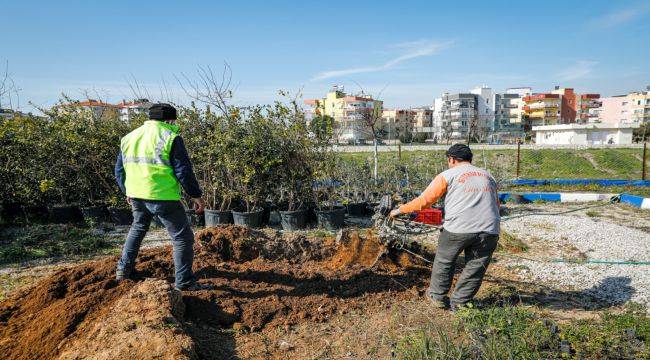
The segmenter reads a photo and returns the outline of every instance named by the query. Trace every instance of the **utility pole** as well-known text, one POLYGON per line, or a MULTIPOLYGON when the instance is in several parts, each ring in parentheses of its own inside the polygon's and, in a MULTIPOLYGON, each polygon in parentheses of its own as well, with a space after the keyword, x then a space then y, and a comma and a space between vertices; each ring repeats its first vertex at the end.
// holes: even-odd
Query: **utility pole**
POLYGON ((517 141, 517 151, 516 174, 516 178, 519 178, 520 174, 520 145, 521 145, 520 141, 517 141))
POLYGON ((646 180, 647 178, 646 179, 647 164, 646 166, 647 160, 647 142, 644 142, 642 158, 642 180, 646 180))

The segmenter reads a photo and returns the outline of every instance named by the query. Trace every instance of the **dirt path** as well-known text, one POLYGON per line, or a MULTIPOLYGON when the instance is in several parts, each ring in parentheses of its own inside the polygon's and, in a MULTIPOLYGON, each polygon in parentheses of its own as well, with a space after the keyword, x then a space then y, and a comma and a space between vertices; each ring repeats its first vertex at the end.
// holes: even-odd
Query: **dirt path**
POLYGON ((585 159, 598 171, 606 172, 607 173, 613 175, 617 174, 614 170, 601 167, 595 160, 592 153, 585 152, 578 154, 585 159))

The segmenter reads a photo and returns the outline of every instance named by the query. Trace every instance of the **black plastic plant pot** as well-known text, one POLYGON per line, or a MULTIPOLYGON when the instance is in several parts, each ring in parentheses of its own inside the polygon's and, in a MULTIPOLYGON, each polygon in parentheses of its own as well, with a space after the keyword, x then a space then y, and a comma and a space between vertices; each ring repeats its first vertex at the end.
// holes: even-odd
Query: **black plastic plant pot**
POLYGON ((53 223, 58 223, 62 224, 71 223, 79 223, 83 222, 83 215, 80 208, 78 206, 66 205, 59 206, 53 206, 50 210, 50 221, 53 223))
POLYGON ((310 206, 307 210, 307 223, 310 224, 317 224, 317 218, 316 214, 317 208, 314 206, 310 206))
POLYGON ((292 231, 301 230, 306 228, 307 218, 307 210, 303 210, 289 211, 280 211, 282 229, 288 231, 292 231))
POLYGON ((377 202, 369 202, 371 203, 366 203, 366 210, 365 208, 366 214, 371 216, 375 214, 375 208, 380 204, 377 202))
POLYGON ((275 210, 271 210, 269 217, 268 225, 273 226, 280 225, 281 223, 281 215, 279 211, 274 209, 275 210))
POLYGON ((233 216, 230 210, 225 211, 213 210, 206 209, 204 212, 205 226, 208 227, 213 227, 218 225, 229 224, 233 223, 233 216))
POLYGON ((190 209, 185 210, 188 221, 192 226, 204 226, 205 222, 205 220, 204 216, 196 214, 194 210, 190 209))
POLYGON ((10 224, 14 224, 18 222, 22 219, 23 213, 23 204, 16 202, 11 203, 6 203, 2 205, 1 211, 1 217, 3 221, 10 224))
POLYGON ((125 208, 114 208, 112 207, 108 209, 112 222, 116 225, 131 225, 133 221, 133 217, 131 209, 125 208))
POLYGON ((94 206, 90 207, 86 207, 80 208, 85 222, 89 222, 93 223, 98 224, 106 220, 107 210, 105 206, 94 206))
POLYGON ((335 207, 331 210, 328 209, 324 210, 317 210, 316 213, 318 221, 318 225, 323 228, 329 230, 337 230, 345 226, 345 216, 346 208, 342 206, 338 207, 335 207))
POLYGON ((347 214, 350 216, 359 217, 365 216, 367 212, 366 210, 367 206, 367 203, 363 202, 359 203, 351 203, 346 205, 347 210, 347 214))
POLYGON ((232 211, 234 223, 237 225, 245 226, 251 228, 258 228, 262 226, 264 217, 264 209, 259 209, 251 212, 242 212, 232 211))
POLYGON ((29 206, 24 209, 25 216, 27 221, 31 223, 47 223, 50 218, 49 209, 45 206, 29 206))
POLYGON ((269 203, 262 205, 263 214, 262 217, 262 223, 265 224, 269 224, 270 220, 270 214, 272 210, 275 207, 271 204, 267 204, 269 203))

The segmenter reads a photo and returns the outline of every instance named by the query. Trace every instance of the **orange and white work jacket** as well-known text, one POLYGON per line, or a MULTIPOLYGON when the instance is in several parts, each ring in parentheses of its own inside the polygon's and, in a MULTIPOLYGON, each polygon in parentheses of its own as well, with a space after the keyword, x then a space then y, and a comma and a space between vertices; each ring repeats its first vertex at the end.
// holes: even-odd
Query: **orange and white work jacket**
POLYGON ((499 204, 496 182, 489 172, 483 169, 468 164, 454 167, 438 174, 421 195, 399 208, 401 213, 408 213, 428 208, 444 196, 445 219, 443 227, 447 231, 455 233, 476 233, 483 232, 491 234, 499 234, 500 228, 499 204))

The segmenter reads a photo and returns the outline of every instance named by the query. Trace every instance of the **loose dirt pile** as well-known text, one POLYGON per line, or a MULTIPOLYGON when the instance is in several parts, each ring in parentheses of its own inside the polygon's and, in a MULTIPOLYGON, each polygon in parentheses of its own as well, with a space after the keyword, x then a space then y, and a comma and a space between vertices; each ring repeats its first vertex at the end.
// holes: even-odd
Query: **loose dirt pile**
POLYGON ((364 269, 375 268, 392 271, 397 271, 414 267, 422 264, 420 262, 416 262, 407 254, 403 252, 392 251, 381 244, 375 235, 372 230, 367 230, 363 236, 357 231, 350 231, 342 230, 337 237, 337 246, 336 250, 328 261, 329 268, 337 270, 342 269, 364 269))
POLYGON ((193 340, 185 334, 181 323, 185 308, 180 291, 174 291, 172 286, 164 280, 148 279, 140 282, 114 304, 109 312, 103 314, 81 332, 79 337, 66 345, 58 359, 69 360, 93 358, 99 360, 128 359, 196 359, 193 340))
MULTIPOLYGON (((278 233, 250 230, 235 226, 211 228, 196 234, 194 270, 200 282, 212 284, 215 289, 184 293, 182 297, 186 309, 181 317, 173 293, 150 284, 141 289, 145 277, 173 281, 173 265, 170 246, 143 251, 138 259, 136 280, 117 284, 113 279, 117 258, 86 263, 57 273, 0 305, 0 353, 12 359, 50 359, 62 355, 74 358, 74 349, 102 354, 118 354, 125 350, 116 345, 121 341, 105 340, 112 336, 118 339, 126 338, 136 331, 156 331, 156 326, 137 326, 133 331, 126 319, 140 316, 150 320, 149 324, 161 323, 160 335, 152 336, 152 344, 165 338, 174 343, 167 345, 179 354, 191 355, 191 345, 186 342, 185 331, 197 344, 203 338, 199 331, 201 324, 259 331, 266 327, 285 326, 311 321, 325 321, 333 316, 390 299, 411 298, 423 290, 427 277, 424 273, 428 271, 403 255, 388 253, 378 259, 378 255, 387 251, 368 233, 361 237, 352 234, 336 245, 333 239, 313 239, 298 235, 282 236, 278 233), (150 291, 154 299, 147 298, 144 308, 137 305, 139 298, 150 291), (152 304, 158 304, 162 312, 149 313, 152 304), (192 326, 188 331, 175 323, 182 321, 192 326), (111 326, 117 334, 109 335, 111 326), (126 324, 120 330, 118 324, 126 324)), ((200 358, 217 356, 207 344, 198 344, 197 351, 200 358)))

